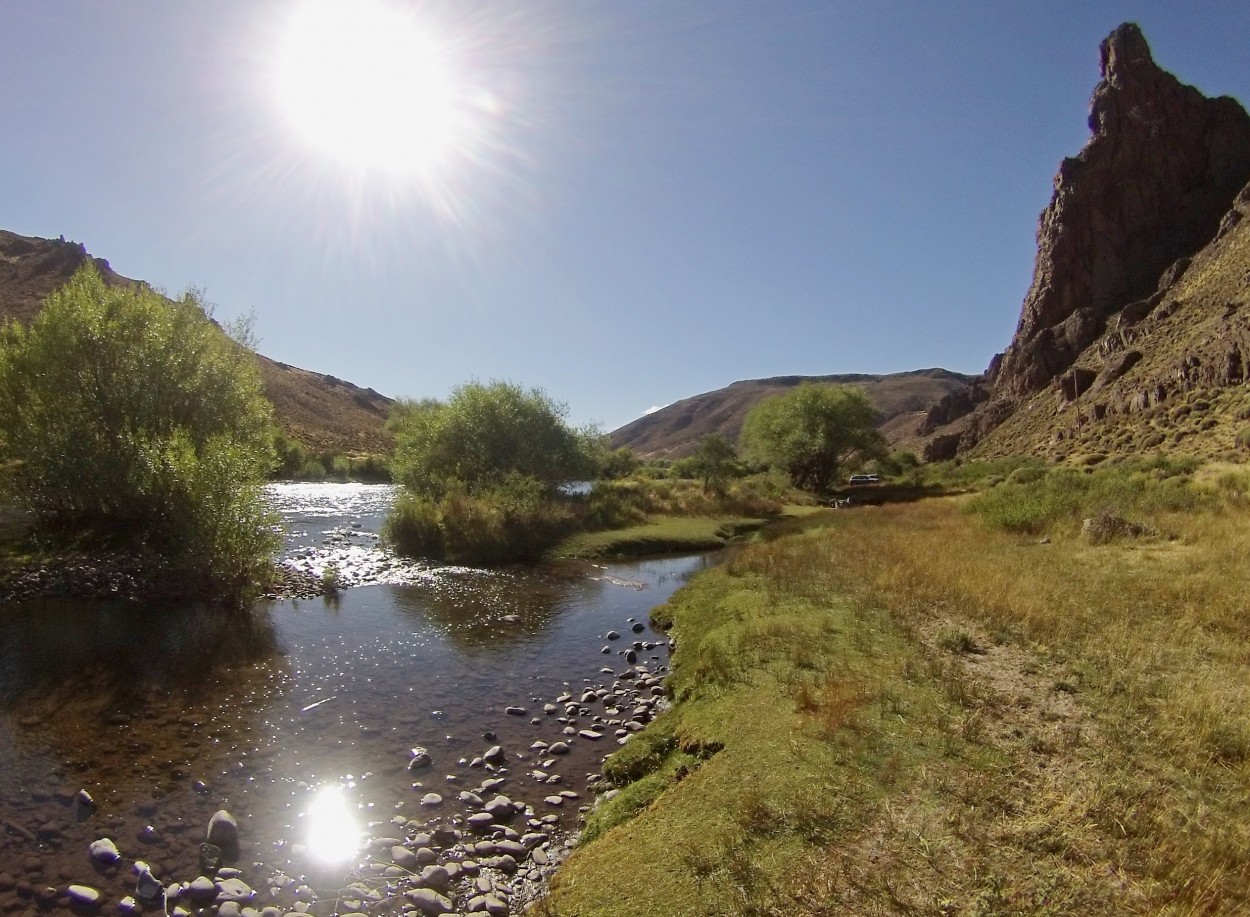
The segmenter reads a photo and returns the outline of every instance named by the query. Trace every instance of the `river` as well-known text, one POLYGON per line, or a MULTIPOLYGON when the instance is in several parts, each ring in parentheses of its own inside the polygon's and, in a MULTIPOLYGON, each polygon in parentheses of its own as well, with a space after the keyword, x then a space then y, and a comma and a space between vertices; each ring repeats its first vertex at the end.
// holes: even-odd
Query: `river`
POLYGON ((501 571, 432 566, 401 561, 380 548, 376 534, 394 493, 387 485, 287 484, 268 488, 285 526, 285 561, 316 573, 333 565, 348 588, 321 599, 265 602, 246 618, 222 617, 195 607, 48 601, 0 609, 0 913, 85 907, 66 895, 71 883, 98 890, 100 913, 197 906, 184 887, 203 872, 201 845, 212 814, 225 808, 238 821, 239 852, 206 900, 224 902, 224 879, 245 882, 244 906, 325 914, 355 910, 388 913, 415 906, 402 896, 433 855, 451 874, 451 887, 438 889, 460 908, 520 900, 556 863, 593 796, 586 784, 608 754, 663 703, 657 681, 667 667, 667 640, 647 626, 648 612, 711 560, 703 557, 501 571), (144 861, 169 894, 148 900, 136 893, 133 862, 144 861), (518 810, 471 828, 469 819, 500 793, 518 810), (91 843, 110 838, 122 857, 112 866, 90 856, 91 843), (397 846, 421 855, 416 865, 397 846))

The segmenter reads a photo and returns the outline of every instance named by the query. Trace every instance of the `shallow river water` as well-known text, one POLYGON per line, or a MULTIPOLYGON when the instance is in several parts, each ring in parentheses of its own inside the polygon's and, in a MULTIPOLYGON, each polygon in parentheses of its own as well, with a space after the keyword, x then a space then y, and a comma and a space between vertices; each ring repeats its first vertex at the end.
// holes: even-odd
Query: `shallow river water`
POLYGON ((647 626, 648 612, 709 561, 701 557, 495 572, 404 563, 382 551, 375 536, 393 493, 386 485, 292 485, 269 488, 285 523, 287 561, 316 573, 332 564, 349 587, 328 598, 270 602, 244 618, 220 617, 196 608, 52 601, 0 610, 0 914, 65 910, 108 913, 215 910, 227 896, 200 859, 207 825, 216 810, 227 809, 238 822, 239 852, 231 864, 251 892, 239 904, 325 914, 358 910, 394 912, 415 907, 403 894, 426 863, 398 868, 390 840, 415 851, 427 843, 452 874, 453 884, 440 890, 461 911, 499 885, 498 904, 541 877, 593 798, 586 784, 608 754, 663 702, 655 681, 667 668, 667 640, 647 626), (477 832, 468 819, 483 808, 465 790, 487 801, 503 793, 518 810, 477 832), (136 894, 135 860, 143 860, 171 894, 152 900, 136 894), (526 846, 541 851, 514 869, 488 844, 527 837, 526 846), (192 900, 178 888, 207 871, 218 892, 192 900), (104 837, 112 840, 122 859, 112 866, 91 858, 89 846, 104 837), (98 890, 100 904, 84 907, 67 895, 71 883, 98 890), (338 790, 338 804, 318 807, 325 788, 338 790), (569 746, 563 755, 547 750, 558 741, 569 746), (327 830, 323 812, 337 812, 327 830))

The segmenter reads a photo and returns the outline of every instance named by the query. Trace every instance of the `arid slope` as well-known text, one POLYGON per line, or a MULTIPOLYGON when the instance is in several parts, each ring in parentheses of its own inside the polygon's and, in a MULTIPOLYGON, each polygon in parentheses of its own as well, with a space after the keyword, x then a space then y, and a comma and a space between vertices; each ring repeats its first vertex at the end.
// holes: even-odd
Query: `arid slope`
MULTIPOLYGON (((382 429, 392 400, 371 389, 364 389, 333 377, 305 370, 256 355, 267 394, 274 405, 276 421, 287 434, 313 450, 352 453, 376 453, 390 450, 390 436, 382 429)), ((37 314, 45 297, 64 284, 81 265, 92 260, 108 283, 123 285, 141 285, 114 272, 106 259, 90 257, 83 245, 73 242, 27 237, 0 229, 0 322, 11 320, 28 322, 37 314)))
POLYGON ((689 455, 704 435, 717 433, 736 443, 746 412, 762 399, 785 392, 805 381, 856 385, 865 389, 879 413, 883 431, 892 442, 904 440, 912 434, 917 417, 945 395, 970 383, 973 377, 937 368, 885 375, 851 374, 821 376, 787 376, 737 382, 721 389, 684 399, 623 426, 611 434, 612 447, 627 446, 642 457, 674 459, 689 455))

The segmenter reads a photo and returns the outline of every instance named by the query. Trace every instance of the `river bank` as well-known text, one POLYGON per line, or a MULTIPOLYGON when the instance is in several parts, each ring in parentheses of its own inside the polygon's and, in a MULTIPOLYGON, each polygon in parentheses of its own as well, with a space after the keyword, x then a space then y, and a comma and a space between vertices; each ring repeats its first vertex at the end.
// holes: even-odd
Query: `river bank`
POLYGON ((386 489, 291 485, 279 494, 288 523, 284 558, 311 576, 331 563, 343 572, 345 587, 318 599, 263 602, 247 616, 210 615, 178 602, 44 598, 0 608, 0 912, 160 913, 134 868, 140 861, 163 888, 168 908, 233 914, 234 906, 280 911, 395 913, 439 905, 515 910, 542 889, 593 801, 604 755, 641 729, 663 706, 669 641, 646 624, 646 613, 708 562, 697 558, 500 571, 410 565, 379 550, 375 536, 388 498, 386 489), (318 793, 336 787, 356 825, 331 832, 359 840, 359 854, 331 864, 319 858, 308 838, 318 793), (231 812, 239 827, 239 852, 215 872, 202 866, 200 846, 218 809, 231 812), (90 852, 109 840, 121 859, 111 865, 90 852))
POLYGON ((808 530, 744 548, 724 565, 700 576, 651 615, 677 642, 668 684, 675 705, 603 767, 618 792, 591 816, 583 844, 557 873, 545 914, 564 915, 975 913, 1074 914, 1242 913, 1250 903, 1250 737, 1242 711, 1250 691, 1250 635, 1241 597, 1250 584, 1242 555, 1250 530, 1243 511, 1163 512, 1148 519, 1155 534, 1103 542, 1062 526, 1044 537, 996 532, 965 512, 959 500, 945 499, 815 516, 808 530))

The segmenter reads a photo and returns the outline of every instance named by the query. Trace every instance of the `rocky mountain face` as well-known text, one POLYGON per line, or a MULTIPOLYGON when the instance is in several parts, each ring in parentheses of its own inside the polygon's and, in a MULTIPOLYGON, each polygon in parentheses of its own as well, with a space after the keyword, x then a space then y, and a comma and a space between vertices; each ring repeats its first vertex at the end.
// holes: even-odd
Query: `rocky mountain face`
POLYGON ((736 382, 724 388, 684 399, 623 426, 610 435, 613 448, 625 446, 644 458, 676 459, 691 454, 704 436, 715 432, 736 443, 746 414, 752 406, 764 398, 784 392, 806 381, 834 384, 851 384, 863 387, 878 411, 882 431, 890 442, 909 446, 916 420, 931 405, 950 393, 963 389, 973 382, 973 377, 939 368, 884 375, 852 374, 820 376, 788 376, 736 382))
MULTIPOLYGON (((266 393, 275 408, 275 419, 287 435, 316 451, 381 453, 390 450, 390 438, 383 428, 392 400, 371 389, 364 389, 335 378, 274 361, 258 354, 257 359, 266 393)), ((114 273, 106 259, 92 258, 80 243, 27 237, 0 229, 0 322, 11 320, 29 322, 38 312, 45 297, 68 281, 76 269, 91 260, 109 284, 137 286, 141 283, 114 273)))
POLYGON ((1039 405, 1084 403, 1096 423, 1160 402, 1160 393, 1198 378, 1240 380, 1240 370, 1228 368, 1241 356, 1213 356, 1207 346, 1172 327, 1177 320, 1206 328, 1207 314, 1190 310, 1200 286, 1217 311, 1239 308, 1245 287, 1210 288, 1209 280, 1221 272, 1212 259, 1239 257, 1229 238, 1244 213, 1250 171, 1250 118, 1233 98, 1208 98, 1158 67, 1138 26, 1125 23, 1113 32, 1100 46, 1101 76, 1090 103, 1090 138, 1080 153, 1061 162, 1050 203, 1039 220, 1038 248, 1032 285, 1023 303, 1016 334, 1005 352, 992 360, 984 384, 955 394, 933 409, 917 431, 928 436, 927 457, 946 458, 981 445, 981 451, 1050 448, 1066 427, 1039 405), (1120 395, 1124 378, 1141 389, 1132 396, 1120 395), (1157 363, 1165 375, 1147 380, 1144 376, 1157 363), (1152 332, 1166 324, 1172 331, 1162 338, 1152 332), (1147 354, 1149 348, 1167 348, 1167 355, 1147 354), (1032 425, 1038 436, 1019 435, 1032 425))

